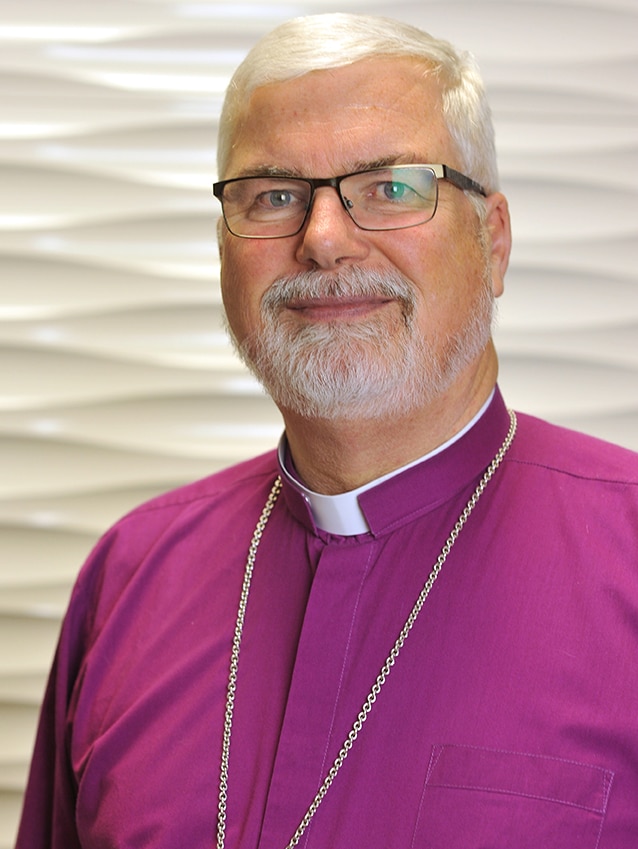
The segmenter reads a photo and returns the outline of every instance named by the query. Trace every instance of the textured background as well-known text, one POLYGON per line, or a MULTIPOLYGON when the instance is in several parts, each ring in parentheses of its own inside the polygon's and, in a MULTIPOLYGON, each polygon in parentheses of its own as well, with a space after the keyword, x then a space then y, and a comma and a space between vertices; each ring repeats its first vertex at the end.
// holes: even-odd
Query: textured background
POLYGON ((502 362, 501 384, 509 404, 638 449, 638 9, 635 0, 468 1, 219 3, 208 0, 0 0, 0 470, 0 847, 11 846, 45 676, 72 581, 91 544, 109 523, 140 500, 272 446, 280 435, 280 416, 234 358, 221 328, 215 231, 217 208, 208 188, 214 177, 216 121, 223 91, 232 70, 258 36, 283 19, 312 11, 361 11, 395 15, 473 50, 482 65, 494 109, 503 185, 511 203, 516 243, 497 336, 502 362))

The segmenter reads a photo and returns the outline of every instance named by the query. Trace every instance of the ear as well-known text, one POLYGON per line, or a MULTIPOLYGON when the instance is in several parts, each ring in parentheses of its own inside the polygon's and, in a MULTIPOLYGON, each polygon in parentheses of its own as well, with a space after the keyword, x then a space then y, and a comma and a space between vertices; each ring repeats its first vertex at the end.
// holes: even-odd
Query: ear
POLYGON ((509 262, 511 247, 511 230, 509 210, 507 200, 503 194, 496 192, 486 197, 486 208, 487 212, 486 225, 490 240, 490 255, 492 274, 492 287, 495 298, 503 294, 504 287, 504 278, 509 262))

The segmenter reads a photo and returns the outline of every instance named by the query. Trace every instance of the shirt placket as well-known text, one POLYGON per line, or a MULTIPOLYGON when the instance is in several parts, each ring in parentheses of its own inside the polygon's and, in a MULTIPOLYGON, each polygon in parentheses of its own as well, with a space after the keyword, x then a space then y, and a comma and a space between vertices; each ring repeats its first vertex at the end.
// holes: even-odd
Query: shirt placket
POLYGON ((325 546, 320 556, 304 616, 286 709, 271 781, 259 846, 263 849, 285 849, 324 779, 343 741, 335 738, 334 728, 336 716, 344 696, 343 687, 344 673, 349 660, 354 631, 360 626, 358 611, 368 574, 377 552, 377 544, 372 540, 363 544, 342 539, 325 546))

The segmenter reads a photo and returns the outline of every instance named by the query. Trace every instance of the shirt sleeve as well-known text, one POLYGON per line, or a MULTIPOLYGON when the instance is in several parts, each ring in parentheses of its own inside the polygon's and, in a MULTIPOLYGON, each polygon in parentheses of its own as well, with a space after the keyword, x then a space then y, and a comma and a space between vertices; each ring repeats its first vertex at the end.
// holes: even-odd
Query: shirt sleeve
POLYGON ((87 590, 86 566, 76 585, 65 617, 43 700, 15 849, 81 849, 75 816, 77 785, 69 757, 70 732, 73 722, 73 694, 84 651, 90 607, 87 590))

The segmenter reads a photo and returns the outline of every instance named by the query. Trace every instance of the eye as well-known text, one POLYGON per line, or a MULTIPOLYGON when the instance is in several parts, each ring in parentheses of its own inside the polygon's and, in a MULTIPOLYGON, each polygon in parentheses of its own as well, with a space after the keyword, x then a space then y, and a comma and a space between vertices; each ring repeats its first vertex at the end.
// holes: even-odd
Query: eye
POLYGON ((380 200, 386 200, 395 202, 400 201, 406 202, 414 200, 417 194, 412 187, 405 183, 396 181, 386 181, 377 185, 376 197, 380 200))
POLYGON ((269 220, 295 217, 304 214, 308 200, 308 193, 306 185, 301 183, 297 185, 292 181, 275 181, 268 179, 262 180, 247 180, 245 184, 247 192, 245 202, 242 206, 244 216, 257 220, 269 220))
MULTIPOLYGON (((380 211, 385 208, 390 212, 395 207, 420 207, 423 203, 423 197, 419 191, 414 188, 414 182, 396 179, 391 170, 380 172, 368 172, 358 179, 358 184, 352 194, 355 199, 355 206, 362 205, 371 210, 376 208, 380 211)), ((354 187, 348 185, 348 190, 354 187)))
POLYGON ((292 192, 282 189, 278 189, 263 193, 257 200, 258 202, 273 209, 284 209, 294 202, 294 197, 292 192))
POLYGON ((251 204, 254 214, 279 213, 289 213, 296 214, 305 210, 307 202, 307 193, 304 186, 284 185, 268 185, 264 186, 258 185, 253 188, 258 189, 251 204))

